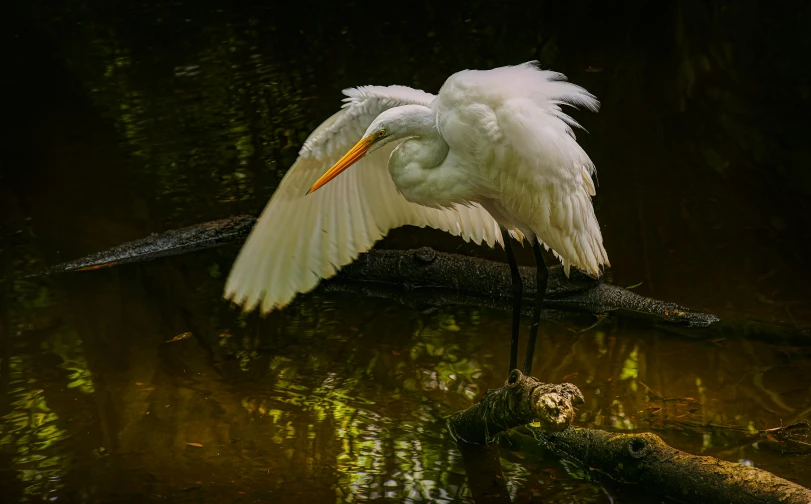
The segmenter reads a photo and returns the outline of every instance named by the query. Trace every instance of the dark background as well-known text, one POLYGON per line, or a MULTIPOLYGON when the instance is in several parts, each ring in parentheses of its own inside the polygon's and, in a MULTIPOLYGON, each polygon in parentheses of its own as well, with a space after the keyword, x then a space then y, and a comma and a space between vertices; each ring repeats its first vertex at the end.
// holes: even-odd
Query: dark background
MULTIPOLYGON (((808 221, 811 186, 807 122, 811 92, 808 66, 810 2, 707 1, 703 2, 490 2, 415 2, 407 4, 324 2, 106 2, 64 1, 14 2, 12 16, 3 16, 4 82, 5 89, 2 186, 4 204, 13 206, 64 259, 169 227, 261 209, 307 133, 339 106, 341 88, 358 85, 400 83, 436 92, 449 73, 466 68, 486 68, 536 59, 596 94, 603 104, 599 114, 575 114, 589 133, 578 136, 598 168, 599 187, 595 204, 618 285, 642 283, 638 291, 696 307, 789 323, 807 324, 808 221), (235 153, 237 141, 251 144, 247 157, 235 153), (231 177, 238 168, 248 177, 236 188, 231 177), (235 119, 248 137, 242 138, 227 128, 235 119), (69 251, 58 244, 83 242, 87 245, 69 251), (178 74, 178 68, 196 65, 190 75, 178 74), (265 79, 261 88, 249 81, 258 75, 265 79)), ((423 243, 429 233, 416 236, 400 231, 401 245, 423 243)))

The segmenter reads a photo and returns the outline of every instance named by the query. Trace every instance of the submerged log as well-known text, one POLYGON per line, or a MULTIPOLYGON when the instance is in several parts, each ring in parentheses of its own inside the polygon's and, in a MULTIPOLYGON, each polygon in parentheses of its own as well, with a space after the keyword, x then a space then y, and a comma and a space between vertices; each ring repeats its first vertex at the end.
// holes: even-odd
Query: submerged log
POLYGON ((254 217, 242 215, 187 227, 158 234, 154 233, 142 239, 131 241, 85 257, 50 267, 33 276, 41 276, 67 272, 86 271, 162 258, 220 246, 246 240, 256 221, 254 217))
POLYGON ((668 446, 658 435, 650 433, 614 433, 598 430, 571 427, 561 432, 553 433, 531 429, 544 446, 556 454, 575 463, 586 472, 597 472, 621 484, 633 485, 644 491, 671 498, 679 502, 701 504, 710 503, 761 504, 811 504, 811 490, 757 468, 708 456, 696 456, 668 446))
MULTIPOLYGON (((438 251, 424 247, 410 250, 371 250, 340 270, 335 281, 324 288, 335 290, 352 290, 390 298, 377 286, 394 286, 400 290, 403 298, 421 299, 427 304, 467 304, 511 310, 511 274, 506 263, 438 251), (345 287, 347 281, 357 285, 354 289, 345 287)), ((679 305, 641 296, 626 289, 606 283, 573 269, 568 279, 561 265, 548 267, 549 275, 543 310, 559 310, 600 314, 621 311, 656 317, 670 323, 690 327, 706 327, 720 320, 715 315, 692 311, 679 305)), ((530 313, 533 305, 536 286, 535 268, 521 266, 519 269, 524 287, 524 301, 522 305, 525 313, 530 313)))
POLYGON ((811 504, 811 490, 760 469, 707 456, 696 456, 671 447, 653 433, 612 433, 607 431, 572 427, 573 406, 583 401, 580 391, 572 384, 549 385, 514 370, 504 387, 487 391, 477 404, 448 418, 448 430, 456 440, 471 443, 492 443, 500 433, 512 428, 526 425, 541 445, 555 454, 576 464, 586 473, 603 475, 620 484, 631 485, 652 494, 682 502, 697 504, 735 503, 740 504, 811 504))
MULTIPOLYGON (((395 298, 406 304, 426 304, 431 305, 464 304, 511 310, 511 278, 508 265, 504 263, 422 248, 413 250, 372 250, 363 254, 354 262, 342 268, 337 276, 323 284, 324 289, 356 292, 373 296, 395 298)), ((574 269, 570 278, 565 277, 562 266, 550 266, 544 316, 550 317, 561 311, 597 314, 620 311, 656 317, 670 323, 688 327, 706 327, 719 320, 715 315, 691 311, 679 305, 640 296, 630 291, 590 277, 574 269)), ((92 270, 151 260, 244 241, 257 220, 250 216, 237 216, 152 235, 82 258, 48 268, 34 276, 92 270)), ((531 309, 535 290, 535 268, 520 267, 526 301, 522 305, 528 313, 531 309)))

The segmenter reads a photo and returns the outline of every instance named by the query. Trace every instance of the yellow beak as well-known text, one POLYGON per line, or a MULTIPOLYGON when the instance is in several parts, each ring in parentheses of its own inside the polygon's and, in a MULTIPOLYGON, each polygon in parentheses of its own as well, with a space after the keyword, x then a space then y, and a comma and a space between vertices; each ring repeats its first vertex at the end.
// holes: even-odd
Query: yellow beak
POLYGON ((306 194, 309 194, 315 191, 333 179, 343 171, 348 168, 364 156, 374 143, 376 138, 375 135, 370 135, 362 139, 316 181, 306 194))

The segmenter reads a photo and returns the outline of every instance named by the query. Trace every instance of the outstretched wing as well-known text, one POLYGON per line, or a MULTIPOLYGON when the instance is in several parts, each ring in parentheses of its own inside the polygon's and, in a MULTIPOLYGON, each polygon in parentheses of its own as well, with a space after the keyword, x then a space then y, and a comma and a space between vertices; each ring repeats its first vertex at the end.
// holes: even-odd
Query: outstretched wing
POLYGON ((538 69, 535 62, 483 71, 469 70, 456 73, 447 79, 432 106, 437 114, 439 129, 453 151, 479 165, 488 187, 483 195, 495 213, 508 219, 526 235, 535 236, 561 260, 567 275, 572 264, 596 276, 600 276, 600 266, 609 264, 598 223, 591 202, 596 190, 591 178, 595 166, 575 139, 573 128, 579 127, 576 121, 561 110, 562 105, 579 106, 595 111, 599 108, 598 100, 584 89, 568 82, 562 74, 538 69))
POLYGON ((479 244, 484 242, 492 247, 501 241, 500 229, 495 220, 480 205, 460 206, 449 209, 430 208, 409 202, 398 192, 387 169, 388 158, 395 145, 388 145, 368 155, 316 192, 306 195, 307 191, 317 179, 354 145, 377 115, 392 107, 414 103, 428 106, 435 97, 425 92, 401 86, 366 86, 347 90, 344 108, 320 125, 304 143, 297 160, 284 177, 262 213, 237 258, 227 279, 224 296, 242 305, 245 312, 260 307, 263 313, 285 306, 298 294, 310 291, 323 279, 330 278, 343 266, 351 262, 394 228, 405 225, 436 228, 479 244))

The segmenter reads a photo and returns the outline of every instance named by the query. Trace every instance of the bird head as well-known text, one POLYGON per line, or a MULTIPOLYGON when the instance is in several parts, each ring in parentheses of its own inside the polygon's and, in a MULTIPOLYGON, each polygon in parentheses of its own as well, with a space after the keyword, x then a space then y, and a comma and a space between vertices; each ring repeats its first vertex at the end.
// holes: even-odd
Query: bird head
POLYGON ((348 168, 370 152, 372 152, 383 145, 383 141, 389 135, 389 131, 386 127, 380 120, 380 115, 369 127, 359 142, 354 146, 315 182, 307 194, 311 193, 318 189, 333 179, 344 170, 348 168))
MULTIPOLYGON (((316 181, 307 194, 311 193, 323 186, 366 155, 393 141, 413 134, 419 127, 423 127, 426 120, 426 111, 429 116, 432 112, 427 107, 416 105, 407 105, 389 109, 383 112, 375 118, 359 141, 340 159, 316 181)), ((433 124, 429 120, 429 126, 433 124)))

